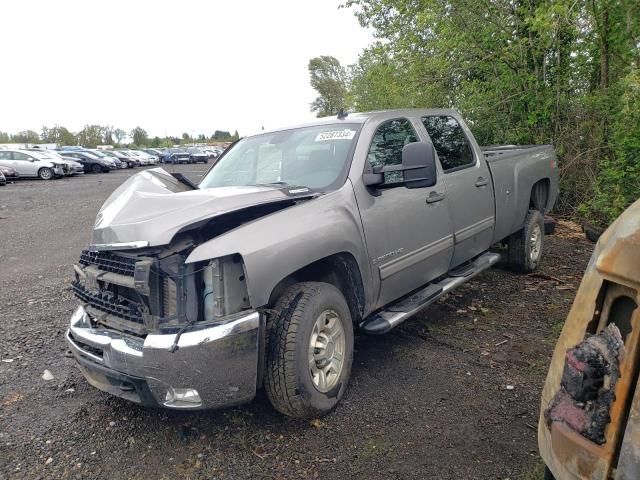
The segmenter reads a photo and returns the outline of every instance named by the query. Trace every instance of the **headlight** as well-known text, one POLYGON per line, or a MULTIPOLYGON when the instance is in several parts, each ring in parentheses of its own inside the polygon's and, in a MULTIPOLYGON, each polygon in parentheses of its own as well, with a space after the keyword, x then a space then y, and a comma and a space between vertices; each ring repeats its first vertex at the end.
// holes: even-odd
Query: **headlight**
POLYGON ((165 275, 163 278, 162 286, 163 290, 162 301, 163 299, 163 317, 169 317, 177 315, 177 288, 176 284, 170 277, 165 275))
POLYGON ((239 254, 211 260, 203 270, 204 290, 204 317, 206 321, 218 320, 223 317, 236 313, 249 307, 248 294, 243 262, 239 254))

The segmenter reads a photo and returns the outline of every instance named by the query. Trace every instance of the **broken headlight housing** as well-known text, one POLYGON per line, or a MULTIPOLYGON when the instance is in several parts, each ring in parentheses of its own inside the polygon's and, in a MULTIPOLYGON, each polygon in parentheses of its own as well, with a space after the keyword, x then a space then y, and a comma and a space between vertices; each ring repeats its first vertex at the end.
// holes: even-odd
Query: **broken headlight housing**
POLYGON ((203 270, 203 276, 204 290, 203 297, 204 317, 205 321, 215 321, 243 310, 249 307, 248 294, 243 262, 240 255, 232 255, 211 260, 203 270))

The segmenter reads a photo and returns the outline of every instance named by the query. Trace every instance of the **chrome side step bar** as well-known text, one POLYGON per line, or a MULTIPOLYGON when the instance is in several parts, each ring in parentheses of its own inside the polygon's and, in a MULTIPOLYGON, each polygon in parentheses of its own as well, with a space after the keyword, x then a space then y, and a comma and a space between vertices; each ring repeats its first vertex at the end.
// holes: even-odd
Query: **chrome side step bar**
POLYGON ((473 260, 465 270, 464 275, 457 273, 453 276, 448 276, 436 283, 432 283, 415 293, 392 304, 385 309, 374 314, 363 320, 359 326, 364 332, 371 334, 384 334, 433 303, 441 297, 495 264, 500 260, 500 254, 488 252, 473 260))

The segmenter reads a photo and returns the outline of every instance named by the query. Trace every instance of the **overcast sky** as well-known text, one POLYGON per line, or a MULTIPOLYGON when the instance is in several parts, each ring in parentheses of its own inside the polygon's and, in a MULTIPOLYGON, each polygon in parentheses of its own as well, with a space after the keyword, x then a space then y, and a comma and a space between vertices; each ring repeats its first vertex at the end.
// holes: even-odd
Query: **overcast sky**
POLYGON ((239 131, 242 136, 264 128, 273 128, 312 118, 308 105, 316 97, 309 85, 307 66, 310 57, 332 54, 344 64, 354 63, 360 51, 371 42, 370 33, 360 27, 351 10, 337 9, 343 0, 230 0, 226 1, 102 0, 2 0, 0 38, 3 73, 0 77, 0 130, 12 132, 28 129, 39 131, 42 126, 62 125, 75 132, 87 124, 111 125, 128 131, 139 124, 151 135, 212 134, 215 129, 239 131))

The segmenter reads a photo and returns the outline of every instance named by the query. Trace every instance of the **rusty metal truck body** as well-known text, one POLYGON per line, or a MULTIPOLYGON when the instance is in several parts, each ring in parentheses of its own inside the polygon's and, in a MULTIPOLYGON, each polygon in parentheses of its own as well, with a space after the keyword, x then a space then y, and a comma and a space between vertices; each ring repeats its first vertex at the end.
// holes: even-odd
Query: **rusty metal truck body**
MULTIPOLYGON (((547 467, 547 477, 559 480, 589 479, 594 480, 640 480, 640 390, 638 383, 640 348, 640 310, 636 307, 640 301, 640 200, 619 217, 600 238, 590 261, 555 349, 542 395, 538 435, 540 453, 547 467), (592 393, 568 406, 557 400, 571 389, 567 373, 571 368, 571 352, 588 340, 604 334, 614 324, 624 344, 616 361, 614 385, 607 369, 604 374, 597 369, 582 368, 584 389, 590 389, 592 393), (594 402, 608 393, 610 397, 606 415, 592 416, 594 402), (584 432, 600 428, 601 434, 590 439, 584 432), (587 419, 585 430, 581 432, 580 419, 587 419)), ((573 392, 573 398, 586 392, 573 392)))

